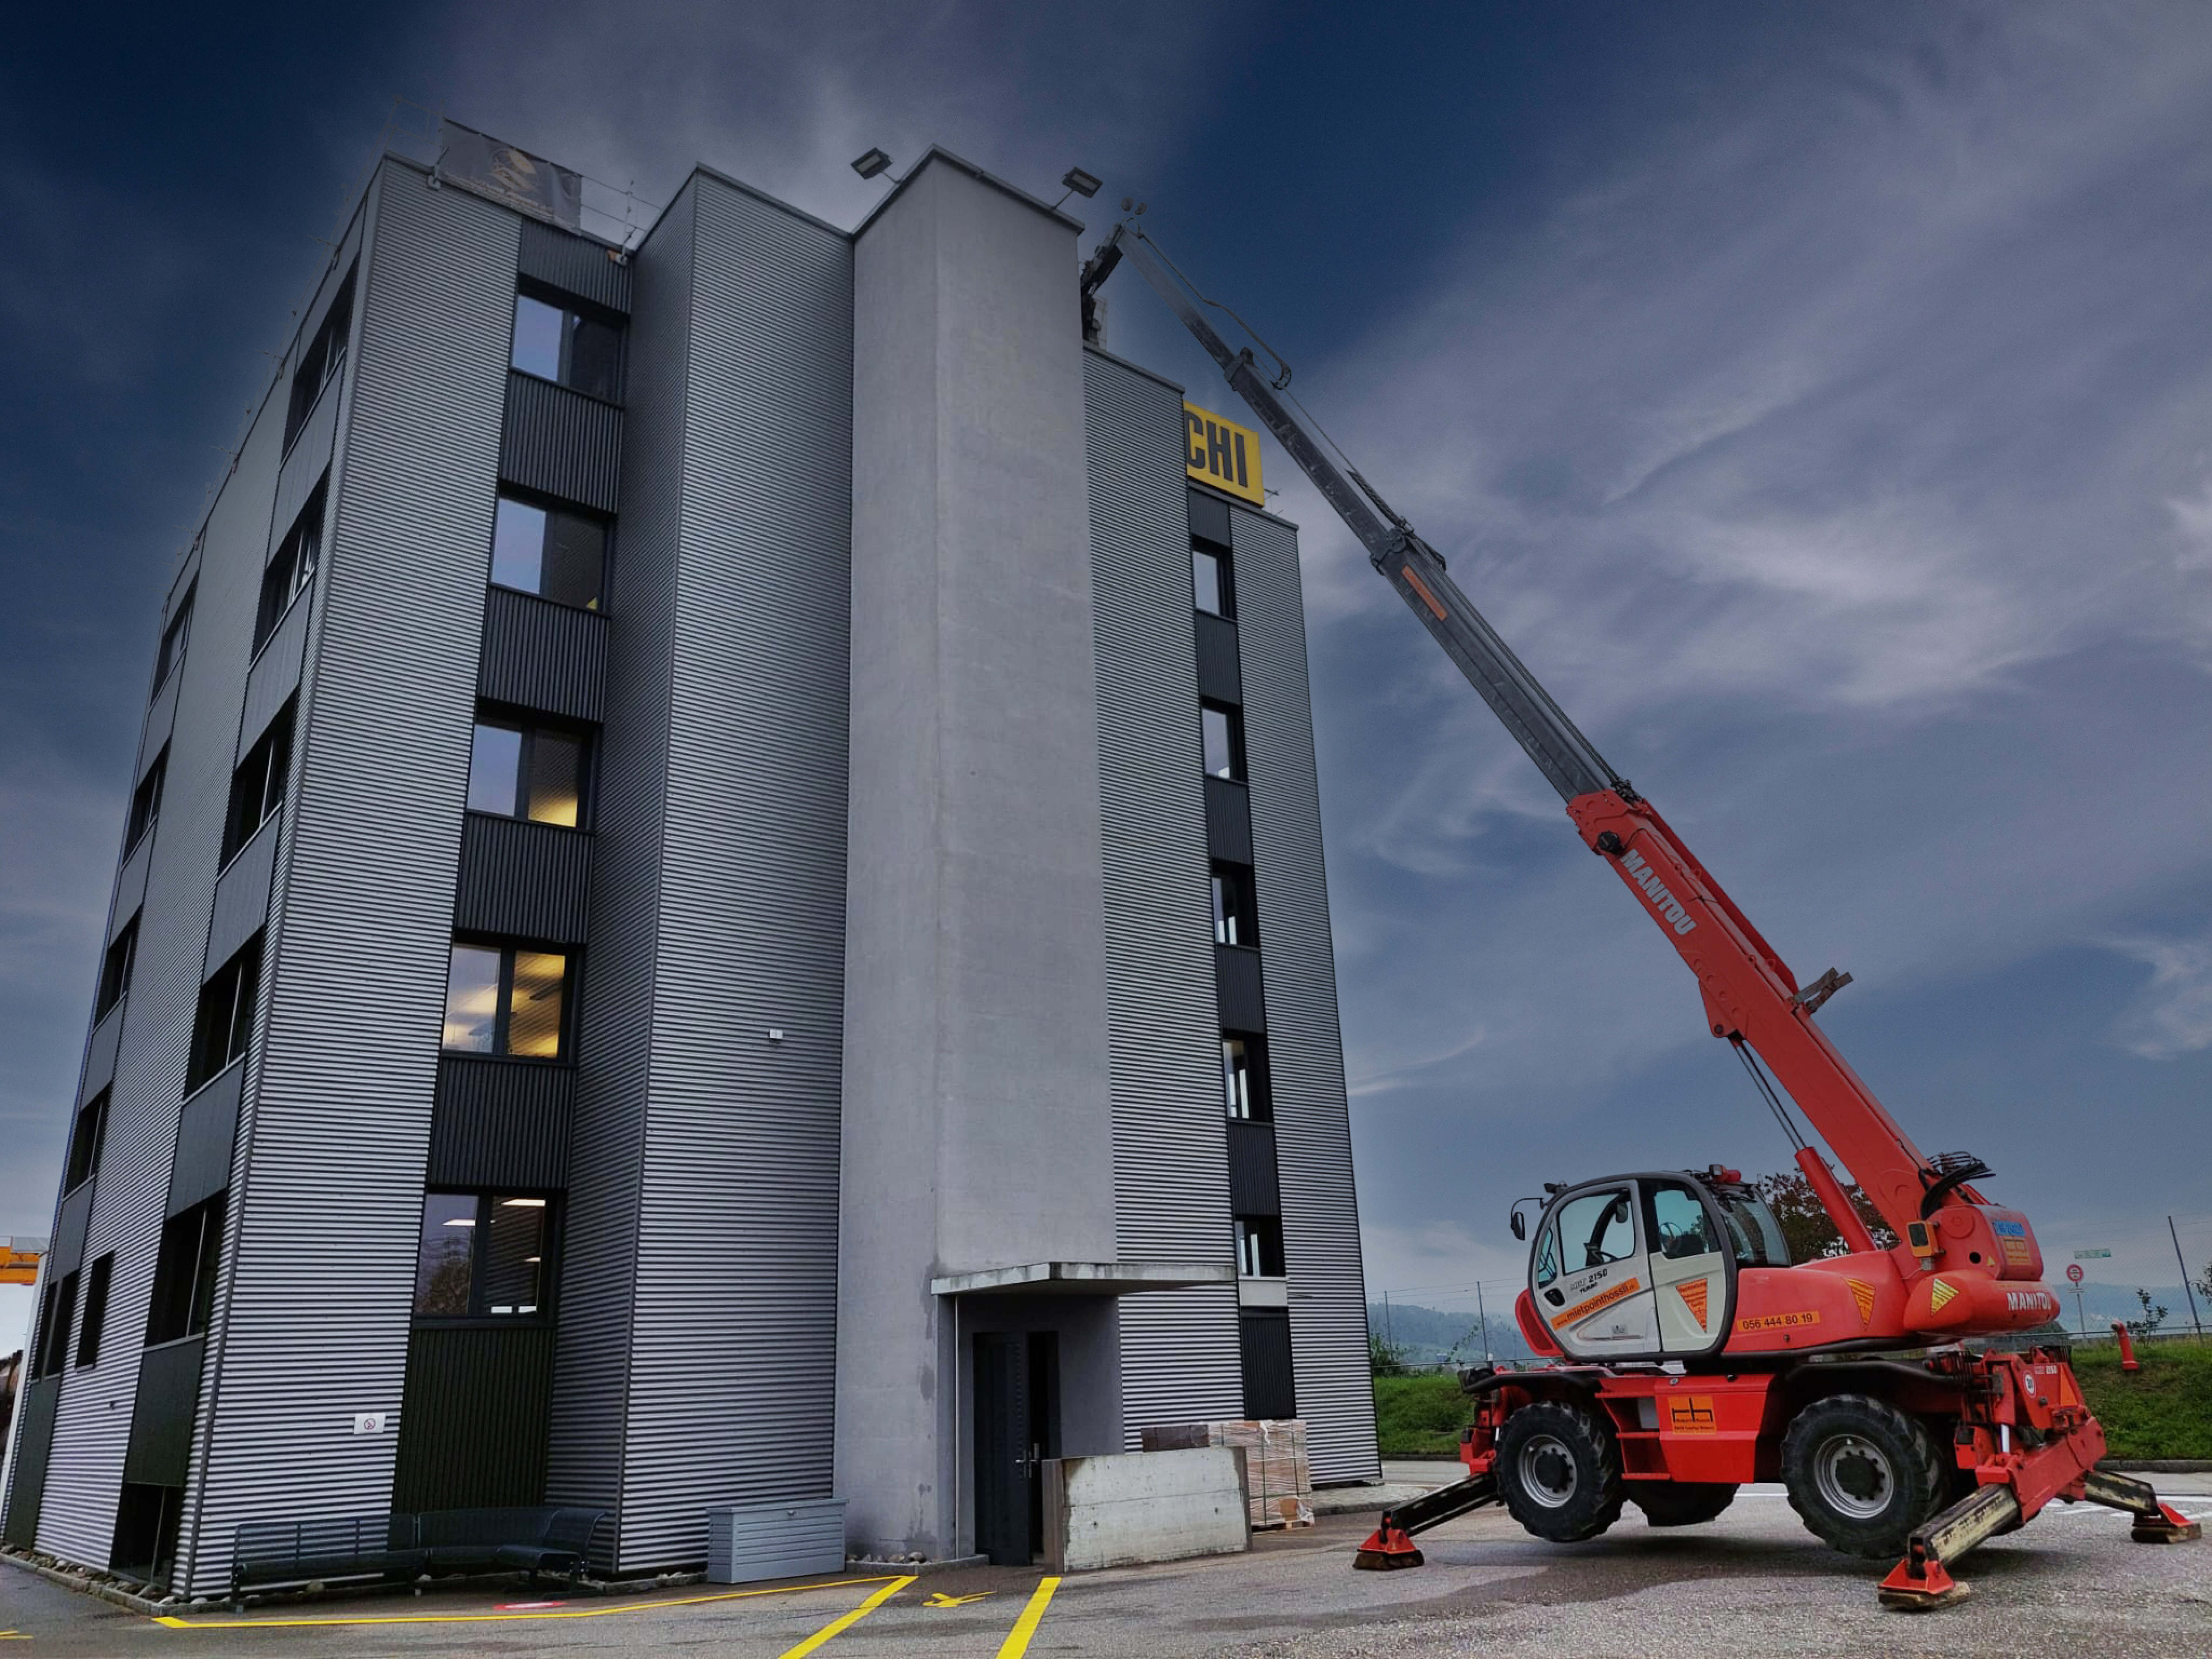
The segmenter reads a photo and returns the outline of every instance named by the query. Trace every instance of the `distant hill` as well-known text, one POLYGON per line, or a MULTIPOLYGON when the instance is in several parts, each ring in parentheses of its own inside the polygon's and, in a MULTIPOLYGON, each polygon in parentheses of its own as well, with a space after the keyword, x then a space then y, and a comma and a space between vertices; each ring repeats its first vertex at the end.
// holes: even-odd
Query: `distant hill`
MULTIPOLYGON (((1370 1332, 1377 1339, 1388 1339, 1401 1350, 1407 1364, 1418 1367, 1480 1364, 1485 1357, 1485 1334, 1474 1311, 1440 1310, 1396 1301, 1369 1304, 1370 1332)), ((2136 1319, 2142 1314, 2135 1286, 2089 1283, 2082 1285, 2080 1307, 2091 1336, 2106 1335, 2113 1319, 2136 1319)), ((1508 1306, 1488 1308, 1488 1352, 1495 1358, 1526 1358, 1528 1352, 1508 1306)), ((2185 1331, 2191 1328, 2188 1299, 2180 1285, 2148 1286, 2154 1303, 2165 1304, 2168 1311, 2161 1331, 2185 1331)), ((2073 1287, 2064 1279, 2063 1262, 2047 1273, 2045 1281, 2061 1294, 2064 1324, 2070 1333, 2080 1324, 2073 1287)), ((2198 1313, 2212 1331, 2212 1308, 2199 1298, 2198 1313)))

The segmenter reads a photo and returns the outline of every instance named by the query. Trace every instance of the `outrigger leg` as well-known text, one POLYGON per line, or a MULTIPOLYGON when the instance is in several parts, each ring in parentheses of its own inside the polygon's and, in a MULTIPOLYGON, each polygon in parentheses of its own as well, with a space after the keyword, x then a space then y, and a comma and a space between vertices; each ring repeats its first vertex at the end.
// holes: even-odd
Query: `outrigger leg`
POLYGON ((2084 1477, 2084 1499, 2130 1513, 2135 1516, 2130 1539, 2138 1543, 2166 1544, 2196 1540, 2203 1536, 2202 1522, 2189 1518, 2158 1499, 2153 1488, 2145 1483, 2101 1470, 2092 1470, 2084 1477))
POLYGON ((1377 1527, 1355 1554, 1354 1569, 1368 1571, 1397 1571, 1422 1566, 1425 1558, 1412 1540, 1412 1535, 1499 1499, 1495 1475, 1486 1473, 1437 1489, 1382 1512, 1377 1527))

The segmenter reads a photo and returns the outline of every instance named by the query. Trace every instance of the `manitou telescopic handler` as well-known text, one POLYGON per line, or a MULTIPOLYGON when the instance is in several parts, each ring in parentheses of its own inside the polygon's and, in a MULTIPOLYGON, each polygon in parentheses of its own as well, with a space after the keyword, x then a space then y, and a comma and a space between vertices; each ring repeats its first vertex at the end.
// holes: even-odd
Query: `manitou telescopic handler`
POLYGON ((1370 560, 1504 724, 1566 803, 1567 816, 1673 944, 1698 982, 1712 1036, 1730 1043, 1796 1146, 1796 1163, 1847 1246, 1845 1254, 1792 1264, 1773 1215, 1735 1170, 1644 1170, 1545 1187, 1516 1319, 1533 1352, 1557 1363, 1526 1369, 1470 1370, 1462 1385, 1479 1403, 1461 1451, 1468 1478, 1385 1514, 1356 1564, 1376 1569, 1421 1565, 1410 1534, 1497 1500, 1538 1538, 1572 1544, 1597 1537, 1635 1502, 1654 1526, 1711 1520, 1745 1482, 1777 1480, 1814 1534, 1848 1553, 1900 1560, 1880 1588, 1885 1603, 1928 1608, 1966 1593, 1947 1570, 1962 1553, 2054 1500, 2090 1501, 2131 1512, 2137 1542, 2176 1542, 2200 1534, 2146 1485, 2098 1470, 2103 1431, 2085 1404, 2063 1346, 1972 1351, 1963 1339, 2036 1330, 2060 1314, 2032 1227, 1973 1184, 1994 1172, 1964 1152, 1926 1156, 1918 1150, 1814 1024, 1820 1005, 1849 980, 1832 969, 1804 987, 1647 799, 1617 775, 1447 575, 1444 562, 1349 464, 1340 472, 1274 394, 1287 387, 1289 367, 1261 340, 1279 372, 1263 378, 1249 347, 1232 353, 1197 307, 1214 305, 1178 273, 1130 213, 1094 252, 1081 276, 1085 336, 1096 340, 1094 295, 1123 258, 1151 283, 1368 550, 1370 560), (1769 1079, 1768 1072, 1874 1205, 1896 1239, 1881 1248, 1769 1079))

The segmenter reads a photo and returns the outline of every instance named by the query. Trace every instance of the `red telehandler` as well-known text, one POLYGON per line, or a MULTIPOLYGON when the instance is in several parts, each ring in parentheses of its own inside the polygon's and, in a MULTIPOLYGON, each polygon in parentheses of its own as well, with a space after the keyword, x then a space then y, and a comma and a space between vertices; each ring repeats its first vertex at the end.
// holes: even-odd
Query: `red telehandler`
POLYGON ((1899 1563, 1880 1586, 1885 1605, 1926 1609, 1966 1594, 1948 1567, 1986 1537, 2022 1526, 2053 1499, 2103 1504, 2133 1514, 2137 1542, 2183 1542, 2202 1531, 2142 1483, 2097 1469, 2106 1443, 2059 1343, 1968 1348, 1964 1340, 2038 1330, 2060 1314, 2031 1224, 1979 1190, 1994 1172, 1970 1154, 1923 1155, 1822 1033, 1814 1013, 1850 976, 1832 970, 1803 986, 1651 804, 1612 769, 1449 577, 1444 562, 1349 464, 1340 471, 1282 403, 1290 368, 1255 334, 1279 371, 1265 378, 1249 347, 1232 352, 1198 307, 1212 307, 1128 215, 1095 251, 1080 277, 1085 337, 1096 341, 1096 291, 1124 258, 1158 290, 1367 550, 1373 562, 1560 793, 1576 830, 1662 930, 1697 980, 1711 1035, 1730 1043, 1796 1147, 1796 1162, 1847 1247, 1844 1254, 1793 1264, 1772 1213, 1735 1170, 1652 1170, 1546 1186, 1544 1199, 1516 1203, 1510 1231, 1528 1237, 1522 1205, 1540 1204, 1516 1321, 1542 1366, 1462 1373, 1477 1414, 1461 1446, 1468 1478, 1385 1514, 1355 1565, 1380 1570, 1422 1565, 1411 1534, 1494 1501, 1538 1538, 1571 1544, 1597 1537, 1633 1502, 1654 1526, 1690 1525, 1718 1516, 1744 1482, 1780 1480, 1808 1528, 1840 1552, 1899 1563), (1776 1082, 1878 1210, 1896 1243, 1879 1247, 1826 1158, 1797 1128, 1776 1082))

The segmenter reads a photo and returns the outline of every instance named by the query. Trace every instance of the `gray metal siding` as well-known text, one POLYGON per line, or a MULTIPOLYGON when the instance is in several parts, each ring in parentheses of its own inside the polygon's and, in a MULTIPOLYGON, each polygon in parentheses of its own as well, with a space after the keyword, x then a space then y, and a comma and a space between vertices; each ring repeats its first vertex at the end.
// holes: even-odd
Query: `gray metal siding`
POLYGON ((1231 1030, 1265 1031, 1267 1017, 1261 951, 1251 948, 1216 945, 1214 948, 1215 981, 1220 1027, 1231 1030))
POLYGON ((845 240, 716 181, 699 179, 690 301, 689 393, 676 563, 652 1066, 637 1224, 639 1248, 621 1547, 625 1566, 705 1560, 707 1505, 757 1497, 828 1496, 831 1484, 844 963, 848 564, 852 432, 851 251, 845 240))
POLYGON ((510 589, 492 586, 485 593, 485 622, 477 690, 485 699, 580 720, 599 721, 605 711, 609 620, 605 616, 567 606, 510 589))
POLYGON ((430 1187, 559 1189, 566 1184, 576 1079, 573 1068, 544 1062, 483 1058, 449 1054, 441 1057, 425 1184, 430 1187))
POLYGON ((246 1066, 236 1061, 192 1094, 184 1103, 165 1206, 165 1216, 175 1215, 228 1188, 246 1066))
POLYGON ((618 501, 623 419, 621 410, 577 392, 517 371, 510 371, 499 469, 504 481, 608 514, 615 511, 618 501))
POLYGON ((549 1501, 609 1508, 617 1515, 595 1541, 603 1571, 619 1550, 644 1119, 651 1062, 676 568, 683 496, 695 187, 687 185, 634 258, 635 305, 628 344, 631 399, 625 416, 626 479, 617 572, 622 628, 611 641, 605 672, 605 724, 597 758, 590 981, 580 1003, 573 1146, 560 1293, 547 1482, 549 1501))
POLYGON ((522 222, 518 256, 520 273, 619 313, 630 310, 631 268, 629 263, 611 257, 615 251, 600 243, 527 218, 522 222))
POLYGON ((1296 532, 1279 520, 1241 509, 1232 512, 1254 848, 1269 1016, 1268 1048, 1298 1407, 1309 1424, 1309 1452, 1316 1480, 1349 1480, 1378 1474, 1368 1364, 1364 1291, 1320 822, 1296 532))
POLYGON ((580 945, 586 937, 592 837, 589 833, 557 825, 471 812, 465 825, 454 919, 456 930, 478 932, 541 942, 580 945))
MULTIPOLYGON (((1127 1259, 1228 1261, 1231 1211, 1207 885, 1206 810, 1200 761, 1179 398, 1173 389, 1095 353, 1085 353, 1085 399, 1098 698, 1099 757, 1118 1250, 1127 1259)), ((1145 1425, 1236 1416, 1242 1407, 1235 1288, 1212 1287, 1126 1297, 1120 1309, 1124 1434, 1133 1450, 1145 1425)))
POLYGON ((1199 694, 1206 699, 1230 705, 1241 704, 1243 695, 1237 631, 1234 623, 1207 612, 1194 611, 1199 694))
POLYGON ((235 757, 241 760, 258 741, 300 685, 313 609, 313 588, 295 601, 251 665, 235 746, 235 757))
POLYGON ((283 815, 281 811, 264 823, 224 869, 216 884, 205 960, 211 968, 225 963, 266 922, 276 850, 279 842, 283 815))
POLYGON ((229 1261, 198 1466, 207 1473, 186 1540, 195 1589, 222 1583, 235 1524, 273 1513, 314 1516, 377 1511, 389 1504, 397 1437, 351 1434, 356 1412, 400 1413, 424 1163, 428 1152, 506 381, 518 219, 463 191, 431 190, 413 169, 387 160, 373 192, 333 490, 299 721, 261 1031, 229 1213, 229 1261))

